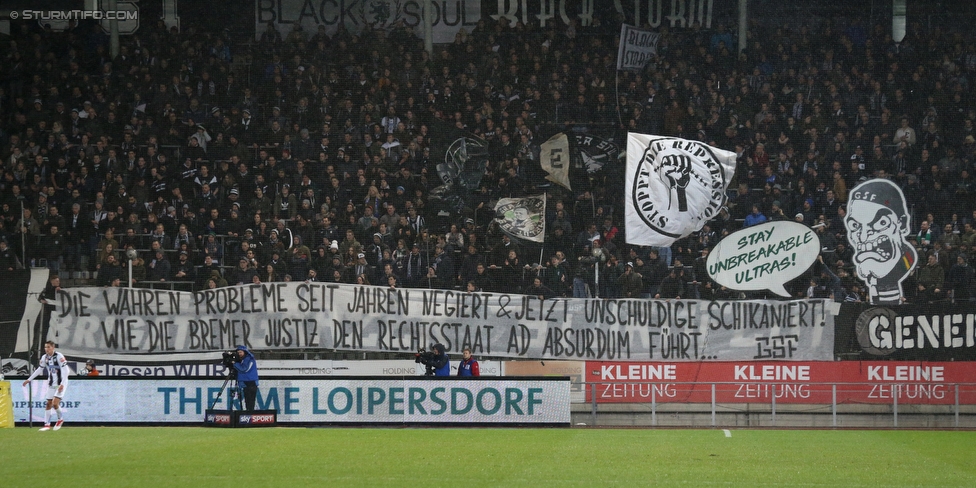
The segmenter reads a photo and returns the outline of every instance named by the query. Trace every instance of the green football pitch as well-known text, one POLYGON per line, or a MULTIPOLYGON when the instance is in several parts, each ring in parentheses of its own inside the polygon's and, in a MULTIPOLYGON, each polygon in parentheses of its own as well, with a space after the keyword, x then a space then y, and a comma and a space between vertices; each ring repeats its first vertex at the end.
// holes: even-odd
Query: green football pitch
POLYGON ((700 486, 808 486, 850 487, 865 486, 976 486, 976 432, 909 431, 719 430, 421 428, 283 428, 230 430, 181 427, 82 427, 69 425, 57 432, 41 432, 30 428, 0 429, 0 485, 7 487, 70 486, 214 487, 367 486, 415 487, 420 486, 628 486, 665 485, 700 486))

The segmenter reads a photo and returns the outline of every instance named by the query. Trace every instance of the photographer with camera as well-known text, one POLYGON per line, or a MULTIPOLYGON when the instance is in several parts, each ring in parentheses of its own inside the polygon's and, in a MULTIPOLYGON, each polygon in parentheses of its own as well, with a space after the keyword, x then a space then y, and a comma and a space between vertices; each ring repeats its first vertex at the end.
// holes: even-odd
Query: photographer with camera
POLYGON ((255 410, 255 403, 258 386, 258 374, 256 360, 252 352, 244 345, 238 345, 236 349, 236 359, 232 364, 237 376, 238 390, 243 399, 243 406, 249 411, 255 410))
POLYGON ((450 376, 450 363, 444 345, 437 343, 431 347, 431 351, 427 351, 422 348, 415 356, 415 362, 426 366, 425 376, 450 376))

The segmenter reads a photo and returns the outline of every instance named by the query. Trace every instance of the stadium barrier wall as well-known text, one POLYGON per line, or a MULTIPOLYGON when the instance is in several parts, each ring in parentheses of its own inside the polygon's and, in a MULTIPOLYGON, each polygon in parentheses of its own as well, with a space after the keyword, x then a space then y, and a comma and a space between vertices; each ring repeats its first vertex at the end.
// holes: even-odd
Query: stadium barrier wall
MULTIPOLYGON (((536 378, 478 378, 356 377, 311 379, 296 377, 267 377, 261 379, 256 408, 277 410, 279 424, 441 424, 532 425, 568 426, 570 421, 570 380, 564 377, 536 378)), ((202 424, 205 411, 220 397, 214 408, 240 410, 240 404, 226 392, 221 393, 222 378, 81 378, 73 380, 62 404, 67 422, 101 424, 202 424)), ((35 422, 43 419, 46 385, 44 381, 33 381, 33 399, 28 397, 28 387, 22 387, 13 400, 14 416, 18 423, 27 423, 32 402, 35 422)))
POLYGON ((573 422, 595 425, 714 427, 877 428, 976 429, 976 385, 973 381, 974 364, 970 362, 903 362, 839 361, 835 362, 738 362, 702 363, 698 365, 625 362, 588 362, 585 367, 585 380, 581 385, 587 401, 573 405, 573 422))
POLYGON ((647 403, 653 399, 661 403, 709 403, 715 401, 726 403, 769 403, 774 397, 778 403, 827 404, 831 403, 890 404, 896 396, 903 404, 951 405, 956 402, 954 386, 959 385, 959 404, 976 405, 976 385, 971 384, 976 378, 976 362, 838 361, 834 362, 710 362, 692 363, 586 362, 585 381, 593 386, 587 390, 586 401, 600 403, 647 403))

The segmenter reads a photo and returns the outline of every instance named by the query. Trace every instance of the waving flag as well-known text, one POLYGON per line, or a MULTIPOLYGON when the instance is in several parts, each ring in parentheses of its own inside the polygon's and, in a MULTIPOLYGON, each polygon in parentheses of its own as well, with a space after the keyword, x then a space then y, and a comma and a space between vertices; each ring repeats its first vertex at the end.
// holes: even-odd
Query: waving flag
POLYGON ((36 298, 44 289, 48 281, 49 270, 41 268, 4 271, 4 286, 0 288, 0 374, 29 374, 32 370, 26 360, 30 358, 30 350, 39 351, 43 346, 43 341, 48 338, 48 326, 43 319, 43 306, 36 298))
POLYGON ((451 125, 443 121, 435 121, 430 124, 431 130, 430 145, 432 159, 436 161, 440 160, 436 167, 439 176, 444 184, 455 189, 467 192, 478 189, 489 159, 487 142, 460 128, 451 125))
POLYGON ((631 244, 655 246, 669 246, 677 240, 701 229, 706 222, 716 216, 726 201, 726 191, 735 169, 736 153, 709 146, 701 142, 672 137, 628 133, 625 218, 627 242, 631 244))
POLYGON ((570 163, 570 154, 569 139, 565 133, 560 133, 541 144, 540 162, 542 169, 549 173, 546 179, 571 191, 569 175, 570 163))
POLYGON ((520 198, 503 198, 498 201, 495 207, 496 217, 495 221, 503 232, 512 237, 534 242, 544 242, 545 236, 546 195, 539 195, 520 198))
POLYGON ((621 27, 619 44, 617 70, 641 71, 647 64, 656 54, 660 34, 652 31, 624 24, 621 27))
POLYGON ((587 133, 575 134, 574 155, 578 154, 579 158, 573 160, 578 162, 574 167, 584 169, 589 174, 594 174, 602 170, 606 165, 614 163, 619 160, 623 159, 624 155, 615 143, 592 134, 587 133))

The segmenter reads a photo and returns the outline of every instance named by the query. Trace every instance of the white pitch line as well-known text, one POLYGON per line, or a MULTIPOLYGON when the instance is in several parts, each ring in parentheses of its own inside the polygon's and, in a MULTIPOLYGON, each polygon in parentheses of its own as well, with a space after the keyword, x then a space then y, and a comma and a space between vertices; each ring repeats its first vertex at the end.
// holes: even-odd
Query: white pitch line
POLYGON ((730 430, 724 429, 723 430, 725 437, 730 438, 732 435, 730 430))

